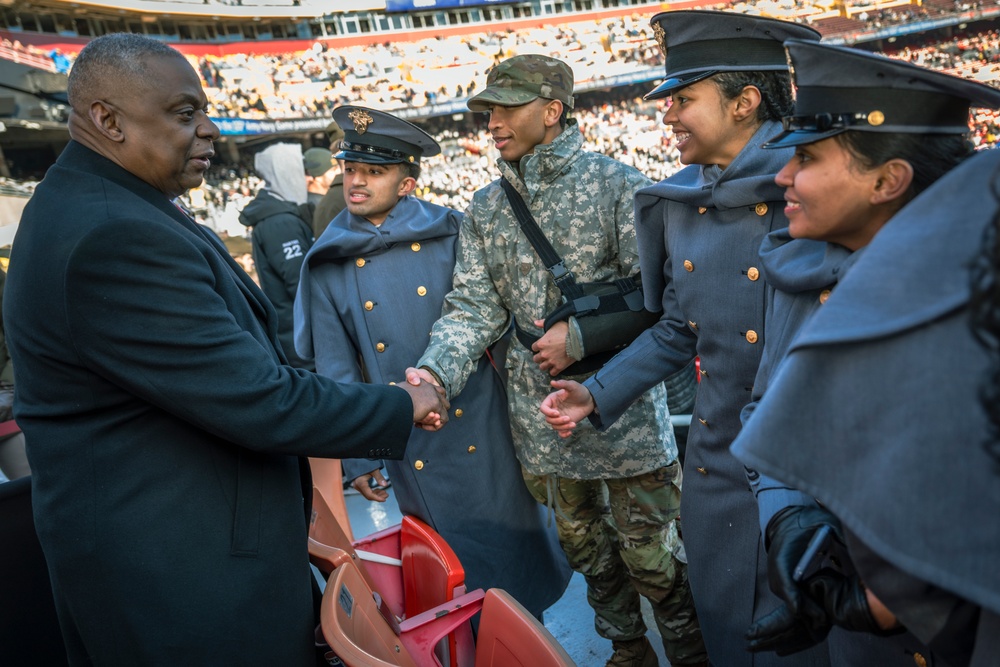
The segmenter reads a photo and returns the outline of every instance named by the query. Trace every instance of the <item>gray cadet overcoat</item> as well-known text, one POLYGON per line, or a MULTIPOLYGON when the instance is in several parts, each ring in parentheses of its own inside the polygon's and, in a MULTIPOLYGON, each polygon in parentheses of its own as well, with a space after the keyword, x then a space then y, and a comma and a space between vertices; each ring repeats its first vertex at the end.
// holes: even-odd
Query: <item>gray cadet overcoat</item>
MULTIPOLYGON (((443 380, 450 396, 458 393, 485 347, 506 330, 512 316, 522 328, 537 336, 543 332, 533 324, 561 304, 561 294, 521 229, 498 180, 476 192, 462 230, 453 291, 447 296, 443 317, 435 323, 429 346, 419 363, 433 369, 443 380)), ((582 135, 573 119, 551 144, 541 145, 520 161, 522 175, 501 158, 498 163, 502 176, 518 188, 550 243, 581 282, 610 280, 637 274, 638 266, 632 202, 634 193, 650 181, 633 168, 608 157, 584 150, 582 135)), ((539 406, 551 390, 551 377, 532 360, 534 353, 514 340, 508 351, 511 426, 519 460, 530 473, 580 479, 622 478, 642 474, 673 463, 677 454, 664 388, 660 383, 634 397, 638 399, 621 421, 602 435, 585 423, 569 439, 561 439, 540 415, 539 406)))
MULTIPOLYGON (((981 252, 984 229, 995 221, 1000 175, 1000 152, 993 150, 967 160, 909 204, 883 228, 798 337, 732 450, 750 465, 815 497, 839 517, 853 540, 848 543, 862 578, 914 634, 937 650, 954 651, 957 647, 935 644, 940 626, 909 597, 897 597, 909 578, 925 597, 934 588, 982 610, 976 643, 996 647, 1000 617, 1000 535, 995 512, 1000 503, 997 462, 985 452, 988 427, 977 393, 990 359, 972 335, 969 324, 970 268, 981 252)), ((996 654, 981 648, 971 664, 996 665, 996 654)))
MULTIPOLYGON (((533 613, 538 614, 561 597, 571 574, 554 530, 545 528, 544 508, 534 501, 524 485, 511 442, 504 384, 505 338, 490 349, 497 368, 485 354, 461 394, 452 400, 451 420, 439 433, 413 429, 403 461, 385 461, 401 512, 421 518, 441 534, 458 555, 466 571, 467 587, 503 587, 533 613)), ((303 267, 296 307, 297 346, 301 354, 315 357, 319 373, 341 381, 365 381, 378 384, 403 381, 404 369, 414 365, 427 343, 432 324, 440 316, 442 301, 451 288, 456 243, 463 214, 409 196, 402 198, 379 228, 344 209, 332 222, 308 254, 303 267)), ((380 466, 377 460, 344 460, 345 473, 350 479, 380 466)))
MULTIPOLYGON (((753 401, 743 409, 742 420, 746 423, 784 359, 797 334, 828 299, 838 282, 846 276, 853 265, 865 252, 865 247, 853 253, 841 245, 806 239, 792 239, 786 228, 767 235, 760 249, 760 268, 768 286, 768 303, 766 313, 766 345, 754 384, 753 401)), ((908 632, 886 638, 834 628, 825 643, 829 651, 831 665, 857 666, 878 665, 882 667, 909 667, 914 664, 914 655, 919 653, 929 666, 936 663, 928 648, 908 632)), ((792 505, 816 505, 812 497, 769 476, 751 471, 752 486, 758 496, 761 531, 765 530, 768 522, 780 509, 792 505)))
POLYGON ((735 667, 754 665, 826 665, 818 650, 781 659, 773 654, 752 655, 745 650, 744 634, 753 620, 777 607, 780 601, 770 592, 766 579, 766 563, 755 500, 750 490, 743 465, 729 453, 729 445, 740 429, 740 411, 749 400, 763 345, 765 292, 757 251, 765 235, 787 225, 782 189, 774 183, 774 176, 793 151, 759 149, 760 144, 780 131, 780 123, 766 122, 724 172, 716 166, 690 166, 663 181, 638 192, 635 201, 640 257, 647 309, 663 310, 662 318, 586 382, 600 413, 591 418, 601 429, 611 426, 643 389, 663 380, 699 355, 701 376, 685 455, 681 523, 688 560, 690 582, 709 657, 714 664, 735 667))

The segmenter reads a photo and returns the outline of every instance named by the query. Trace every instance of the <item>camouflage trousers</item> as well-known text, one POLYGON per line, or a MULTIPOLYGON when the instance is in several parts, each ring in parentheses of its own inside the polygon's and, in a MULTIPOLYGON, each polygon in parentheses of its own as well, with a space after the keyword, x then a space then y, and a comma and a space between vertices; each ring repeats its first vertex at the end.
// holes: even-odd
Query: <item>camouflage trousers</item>
POLYGON ((560 542, 571 567, 586 578, 589 603, 595 611, 595 628, 600 636, 613 640, 631 640, 645 635, 647 629, 642 617, 639 595, 648 599, 671 666, 703 663, 708 660, 688 582, 683 550, 676 523, 680 506, 681 468, 675 463, 635 477, 598 480, 582 480, 534 475, 521 468, 527 487, 536 500, 553 508, 560 542))

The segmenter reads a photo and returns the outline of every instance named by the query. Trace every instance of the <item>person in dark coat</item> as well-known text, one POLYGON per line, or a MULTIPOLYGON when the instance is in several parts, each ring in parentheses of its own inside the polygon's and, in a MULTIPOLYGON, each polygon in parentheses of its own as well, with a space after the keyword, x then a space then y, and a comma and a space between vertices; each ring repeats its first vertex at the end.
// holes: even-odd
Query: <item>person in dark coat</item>
MULTIPOLYGON (((926 247, 943 241, 925 235, 936 227, 904 205, 952 169, 959 170, 973 153, 968 124, 970 106, 1000 108, 1000 91, 985 85, 853 49, 789 40, 786 45, 798 95, 794 113, 785 119, 785 131, 769 140, 765 148, 795 146, 797 155, 780 171, 775 181, 786 187, 790 227, 767 238, 761 250, 762 269, 774 289, 768 304, 767 345, 753 394, 769 404, 772 391, 785 391, 781 374, 816 318, 823 320, 832 300, 839 315, 838 328, 851 328, 868 318, 855 308, 892 318, 897 309, 909 310, 906 286, 913 284, 900 257, 877 251, 882 236, 905 227, 892 246, 919 258, 920 266, 934 266, 934 280, 968 282, 968 269, 955 266, 951 240, 943 253, 926 247), (884 293, 877 282, 851 282, 872 251, 894 276, 892 291, 884 293), (856 299, 859 287, 867 292, 862 303, 833 301, 844 289, 856 299)), ((890 452, 911 452, 924 443, 941 448, 942 442, 975 443, 983 435, 966 424, 982 427, 982 415, 965 388, 955 393, 971 403, 955 409, 947 370, 929 393, 940 395, 943 383, 947 388, 934 412, 912 411, 921 432, 939 433, 925 422, 944 417, 954 435, 939 441, 907 435, 887 410, 871 421, 850 415, 861 403, 878 402, 866 392, 873 384, 851 350, 830 355, 845 362, 832 383, 839 387, 852 375, 859 379, 849 397, 800 386, 801 398, 781 402, 786 421, 779 420, 773 411, 745 410, 746 427, 733 444, 734 455, 780 474, 756 476, 762 528, 767 536, 770 585, 786 604, 749 630, 752 649, 791 652, 820 641, 832 627, 851 629, 856 643, 886 632, 900 635, 883 643, 908 639, 901 631, 904 625, 931 647, 908 645, 917 664, 968 665, 975 633, 974 604, 934 589, 946 584, 939 572, 929 578, 908 566, 909 576, 887 562, 926 558, 904 544, 902 555, 882 542, 896 539, 887 533, 861 535, 855 518, 843 525, 837 508, 855 504, 850 486, 873 474, 893 476, 886 468, 923 467, 924 453, 908 464, 890 452), (840 546, 846 538, 852 549, 796 578, 794 571, 819 529, 828 529, 840 546), (794 415, 819 392, 835 416, 815 423, 816 434, 803 438, 794 415), (835 450, 854 449, 844 438, 871 452, 870 473, 836 462, 835 450), (808 471, 807 488, 827 491, 818 504, 796 484, 799 474, 808 471), (847 433, 834 422, 851 423, 847 433), (819 465, 801 461, 814 456, 819 465)), ((899 526, 912 525, 906 512, 924 513, 919 504, 886 494, 877 510, 905 508, 891 520, 899 526)), ((952 503, 965 489, 944 487, 934 478, 944 470, 932 465, 924 488, 935 488, 933 505, 952 503)), ((971 331, 942 327, 940 353, 947 359, 952 340, 971 342, 971 331)), ((910 337, 901 333, 877 371, 900 379, 890 372, 910 337)), ((964 571, 974 571, 976 559, 991 554, 975 543, 962 558, 947 557, 964 571)), ((904 383, 894 388, 890 400, 906 412, 919 400, 904 383)), ((974 215, 974 223, 954 229, 978 243, 988 216, 974 215)), ((943 529, 911 530, 932 544, 943 529)), ((872 478, 861 499, 886 488, 872 478)), ((980 351, 959 363, 973 368, 986 355, 980 351)), ((933 292, 916 307, 936 311, 933 292)), ((988 188, 981 185, 968 191, 989 200, 988 188)), ((958 191, 953 184, 939 194, 954 198, 958 191)), ((937 549, 966 549, 943 540, 937 549)), ((832 379, 817 372, 824 389, 832 379)), ((864 517, 870 526, 886 519, 864 517)), ((916 326, 931 326, 936 314, 916 326)), ((920 365, 907 364, 907 376, 920 365)))
MULTIPOLYGON (((336 160, 339 168, 326 193, 316 206, 313 216, 313 223, 314 235, 317 240, 329 224, 346 206, 343 185, 343 166, 340 160, 336 160)), ((330 151, 336 155, 340 150, 340 143, 346 134, 335 121, 330 121, 325 131, 328 138, 330 151)))
POLYGON ((293 323, 293 306, 303 259, 315 240, 311 225, 312 211, 307 202, 307 186, 301 146, 297 144, 279 143, 268 147, 255 156, 255 170, 266 184, 239 214, 239 221, 251 230, 252 253, 261 288, 277 311, 279 327, 278 335, 287 358, 292 366, 313 370, 313 364, 296 356, 294 348, 293 323))
POLYGON ((96 38, 81 51, 68 81, 71 140, 24 210, 14 244, 4 304, 9 350, 19 372, 14 413, 27 439, 36 529, 48 564, 60 625, 72 665, 315 665, 312 579, 307 552, 308 469, 303 457, 377 456, 400 459, 415 420, 437 429, 447 417, 447 403, 428 387, 343 384, 288 366, 277 338, 277 313, 219 242, 189 218, 171 201, 202 182, 220 132, 206 115, 207 100, 194 70, 178 51, 144 36, 119 33, 96 38))
MULTIPOLYGON (((438 143, 414 125, 389 114, 356 106, 341 106, 333 115, 347 131, 350 143, 337 157, 344 160, 349 207, 336 217, 305 258, 295 312, 298 354, 316 360, 317 372, 339 381, 388 382, 420 358, 451 285, 459 229, 464 217, 460 212, 417 199, 413 194, 420 172, 420 159, 439 154, 438 143), (364 134, 358 134, 351 121, 351 114, 367 125, 364 134)), ((572 574, 553 528, 545 529, 545 509, 534 501, 523 484, 508 425, 504 361, 508 337, 478 360, 478 368, 452 403, 453 419, 441 433, 413 432, 403 461, 386 463, 400 512, 420 518, 442 535, 457 554, 465 570, 467 588, 504 588, 537 617, 561 597, 572 574)), ((343 461, 345 476, 369 500, 385 502, 387 491, 369 488, 369 481, 385 486, 378 462, 356 459, 343 461)))

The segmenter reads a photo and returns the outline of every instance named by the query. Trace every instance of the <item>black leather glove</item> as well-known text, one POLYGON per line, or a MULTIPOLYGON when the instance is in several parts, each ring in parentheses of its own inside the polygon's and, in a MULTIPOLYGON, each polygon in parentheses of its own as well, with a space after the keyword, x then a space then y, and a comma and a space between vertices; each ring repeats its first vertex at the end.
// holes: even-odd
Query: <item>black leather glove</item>
POLYGON ((830 526, 836 539, 842 537, 840 522, 832 513, 820 507, 795 505, 784 508, 771 518, 765 531, 765 542, 768 558, 768 577, 770 589, 786 603, 760 619, 749 628, 745 636, 750 652, 771 651, 784 656, 807 649, 825 640, 833 625, 824 607, 808 597, 804 582, 796 583, 793 577, 794 570, 817 530, 824 526, 830 526))
POLYGON ((784 508, 775 514, 769 521, 765 532, 769 586, 773 593, 784 601, 793 614, 799 614, 803 609, 804 585, 793 580, 794 570, 817 530, 823 526, 831 526, 834 538, 843 542, 842 530, 839 520, 830 512, 822 507, 795 505, 784 508))
POLYGON ((832 626, 822 609, 807 599, 802 613, 794 614, 783 604, 751 625, 745 636, 748 642, 748 650, 752 652, 773 651, 780 656, 785 656, 808 649, 825 640, 832 626))
POLYGON ((881 636, 891 635, 903 629, 897 628, 886 630, 881 629, 872 615, 867 599, 865 588, 856 574, 846 576, 825 568, 804 583, 809 599, 822 606, 828 619, 835 625, 851 631, 866 632, 881 636))

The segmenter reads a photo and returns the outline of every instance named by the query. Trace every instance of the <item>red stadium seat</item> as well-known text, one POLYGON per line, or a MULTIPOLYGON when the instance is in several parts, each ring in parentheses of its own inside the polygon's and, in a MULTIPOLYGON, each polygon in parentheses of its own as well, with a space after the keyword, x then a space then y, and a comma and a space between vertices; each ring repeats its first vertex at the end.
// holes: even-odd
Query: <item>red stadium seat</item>
MULTIPOLYGON (((350 539, 327 501, 329 496, 316 487, 324 482, 324 475, 315 473, 324 463, 320 460, 310 460, 314 470, 313 509, 309 532, 309 551, 311 562, 326 576, 332 576, 338 567, 347 562, 355 564, 371 590, 377 592, 384 609, 397 620, 409 619, 465 593, 464 570, 457 556, 440 535, 425 523, 413 517, 403 517, 401 524, 354 541, 350 539)), ((474 650, 471 623, 458 625, 438 651, 443 664, 472 664, 474 650)))
MULTIPOLYGON (((321 608, 321 626, 323 635, 333 652, 347 667, 441 667, 442 663, 435 653, 435 647, 459 626, 468 625, 472 616, 480 611, 485 593, 480 589, 398 623, 369 585, 353 562, 348 561, 337 567, 328 581, 321 608)), ((453 662, 454 667, 471 667, 472 661, 453 662)), ((473 655, 473 647, 460 646, 463 655, 473 655)))
POLYGON ((509 594, 501 589, 494 588, 486 592, 476 645, 475 667, 575 667, 575 662, 546 628, 509 594))
POLYGON ((337 459, 308 458, 312 476, 314 494, 319 493, 340 523, 343 530, 349 539, 353 540, 349 517, 344 499, 341 461, 337 459))
MULTIPOLYGON (((404 516, 401 523, 400 542, 401 550, 404 609, 407 619, 430 608, 451 600, 465 593, 465 576, 464 569, 457 556, 444 539, 426 523, 412 516, 404 516)), ((458 656, 459 636, 468 633, 468 641, 460 644, 472 646, 471 626, 466 624, 457 628, 448 640, 448 656, 457 656, 458 664, 466 664, 472 656, 458 656)))

